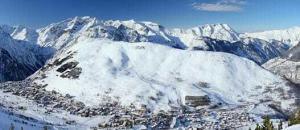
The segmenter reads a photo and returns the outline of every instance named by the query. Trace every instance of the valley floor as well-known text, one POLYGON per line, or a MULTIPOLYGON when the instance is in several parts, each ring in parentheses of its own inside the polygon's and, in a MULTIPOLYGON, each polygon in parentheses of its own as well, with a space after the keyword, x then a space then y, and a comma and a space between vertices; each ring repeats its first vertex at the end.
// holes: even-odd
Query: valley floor
POLYGON ((33 100, 29 100, 23 97, 14 95, 9 92, 4 92, 1 89, 0 96, 1 105, 0 114, 0 123, 1 129, 9 129, 13 123, 16 129, 21 129, 22 126, 26 130, 41 130, 46 126, 50 129, 86 129, 95 128, 99 129, 108 128, 132 128, 141 129, 146 127, 159 129, 166 128, 191 128, 214 129, 247 129, 252 126, 255 126, 256 122, 261 122, 261 113, 269 112, 273 112, 274 118, 281 118, 275 111, 271 110, 266 106, 268 104, 251 104, 239 106, 231 105, 215 108, 209 108, 205 107, 196 109, 182 109, 177 111, 167 112, 161 112, 157 114, 148 114, 139 110, 132 108, 132 110, 128 109, 125 110, 120 108, 118 114, 111 113, 104 116, 98 115, 88 117, 84 117, 71 114, 68 111, 59 109, 54 109, 50 112, 51 107, 42 107, 42 104, 38 104, 33 100))

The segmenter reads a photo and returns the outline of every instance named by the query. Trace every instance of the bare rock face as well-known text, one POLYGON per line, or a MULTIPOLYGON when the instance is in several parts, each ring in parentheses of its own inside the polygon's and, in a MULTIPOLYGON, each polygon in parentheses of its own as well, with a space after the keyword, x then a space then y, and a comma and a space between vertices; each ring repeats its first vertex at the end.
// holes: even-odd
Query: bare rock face
POLYGON ((185 101, 186 105, 193 107, 202 106, 209 105, 210 103, 210 98, 206 95, 204 96, 187 96, 185 97, 185 101))
POLYGON ((65 78, 70 78, 74 79, 79 78, 79 76, 82 70, 83 69, 79 67, 75 67, 80 63, 76 61, 71 61, 73 62, 69 62, 64 64, 56 70, 61 73, 63 73, 59 76, 65 78))
POLYGON ((66 71, 66 70, 75 68, 78 64, 78 62, 69 62, 63 65, 59 68, 57 70, 58 72, 62 72, 61 73, 66 71))

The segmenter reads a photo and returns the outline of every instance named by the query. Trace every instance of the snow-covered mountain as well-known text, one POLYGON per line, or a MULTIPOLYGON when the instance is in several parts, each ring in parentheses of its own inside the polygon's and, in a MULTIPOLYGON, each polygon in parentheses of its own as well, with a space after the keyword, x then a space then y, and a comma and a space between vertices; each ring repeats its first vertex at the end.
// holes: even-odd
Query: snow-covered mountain
MULTIPOLYGON (((249 60, 238 57, 230 54, 213 52, 180 50, 148 43, 131 44, 124 42, 116 42, 109 40, 82 40, 78 39, 77 43, 70 47, 58 53, 46 66, 30 77, 38 84, 45 85, 47 90, 54 90, 60 93, 69 94, 89 106, 96 106, 100 103, 105 103, 104 97, 109 97, 110 101, 114 101, 119 102, 123 105, 128 106, 133 103, 136 107, 146 105, 150 109, 155 111, 164 110, 171 110, 172 107, 178 107, 185 103, 185 96, 202 96, 207 95, 213 100, 213 104, 230 104, 259 103, 259 99, 265 99, 267 95, 278 101, 284 100, 282 97, 277 95, 275 91, 265 91, 268 86, 271 90, 279 88, 283 89, 283 95, 291 97, 294 94, 284 95, 290 88, 286 86, 284 80, 263 69, 249 60)), ((283 108, 291 105, 281 104, 283 108)))
POLYGON ((123 41, 132 43, 143 42, 149 42, 173 47, 181 49, 214 51, 225 52, 248 58, 259 64, 261 64, 272 58, 279 56, 289 48, 284 44, 274 40, 270 42, 256 39, 257 40, 247 40, 252 41, 251 44, 246 43, 244 39, 250 39, 248 38, 241 39, 235 31, 229 26, 225 24, 216 24, 199 26, 189 29, 177 29, 169 30, 159 24, 150 22, 138 22, 133 20, 125 21, 113 20, 105 21, 100 21, 95 18, 87 17, 76 17, 74 18, 68 19, 45 27, 38 30, 39 36, 37 41, 39 45, 44 46, 52 47, 58 50, 67 46, 71 46, 78 38, 82 37, 97 38, 101 39, 105 38, 117 41, 123 41))
POLYGON ((281 57, 276 58, 269 61, 263 65, 265 68, 286 78, 297 84, 300 84, 300 56, 300 43, 299 43, 288 51, 286 54, 281 57))
POLYGON ((40 35, 38 42, 40 45, 47 46, 52 46, 58 49, 64 46, 71 41, 79 37, 83 36, 87 36, 93 38, 106 38, 111 39, 116 41, 137 42, 150 42, 157 43, 174 47, 183 49, 188 48, 192 45, 191 41, 197 37, 209 37, 214 39, 230 41, 231 42, 238 41, 239 39, 238 34, 231 28, 225 24, 219 24, 205 25, 184 30, 185 29, 177 29, 169 30, 162 26, 156 23, 150 22, 139 22, 132 20, 124 21, 114 20, 104 21, 100 21, 95 18, 87 17, 75 17, 67 20, 52 24, 44 28, 39 29, 38 32, 40 35))
POLYGON ((24 27, 25 26, 12 26, 4 25, 0 25, 0 29, 1 27, 3 31, 10 34, 11 37, 17 40, 28 41, 26 42, 32 43, 36 43, 37 41, 37 39, 39 35, 36 31, 36 30, 24 27))
MULTIPOLYGON (((169 30, 158 24, 150 22, 137 22, 133 20, 125 21, 114 20, 105 21, 101 21, 91 17, 76 17, 49 25, 36 31, 22 26, 17 26, 13 27, 5 25, 1 25, 1 30, 5 33, 9 34, 11 41, 23 44, 16 44, 17 48, 13 43, 13 49, 4 48, 15 58, 22 64, 29 65, 30 70, 35 70, 42 66, 45 61, 54 53, 54 50, 59 50, 72 45, 78 38, 85 37, 89 38, 110 39, 116 41, 123 41, 132 43, 147 42, 169 46, 180 49, 199 50, 225 52, 235 54, 252 60, 259 64, 261 64, 272 58, 278 56, 288 48, 283 44, 272 42, 268 42, 261 40, 247 40, 252 41, 251 44, 244 41, 250 38, 240 39, 235 31, 226 24, 217 24, 200 26, 189 29, 177 29, 169 30), (43 49, 39 49, 39 46, 43 46, 43 49), (29 54, 22 55, 27 52, 29 54), (27 45, 24 47, 20 46, 27 45)), ((9 40, 4 42, 3 43, 8 42, 9 40)))
POLYGON ((199 36, 205 37, 209 37, 214 39, 223 40, 231 42, 234 42, 239 40, 239 34, 228 25, 226 24, 205 24, 207 25, 198 26, 193 28, 187 29, 173 29, 172 31, 173 35, 174 35, 180 38, 183 42, 187 44, 187 45, 192 44, 191 39, 193 39, 196 37, 201 37, 199 36))
POLYGON ((148 41, 151 42, 170 46, 180 48, 184 48, 184 45, 180 41, 176 41, 172 36, 168 35, 168 31, 163 27, 155 23, 147 22, 136 22, 132 20, 126 21, 118 21, 120 20, 112 21, 100 21, 95 18, 87 17, 77 17, 60 22, 52 24, 44 28, 39 29, 38 32, 39 33, 38 44, 45 46, 49 46, 58 49, 60 49, 70 44, 80 37, 101 38, 106 38, 117 41, 136 42, 148 41))
MULTIPOLYGON (((275 117, 282 118, 297 108, 299 93, 296 87, 287 80, 268 71, 258 65, 263 63, 272 58, 282 55, 289 47, 283 43, 276 40, 267 41, 255 38, 246 37, 240 38, 238 33, 225 24, 206 25, 188 29, 179 29, 169 30, 158 24, 150 22, 122 21, 116 20, 102 21, 89 17, 76 17, 48 25, 36 31, 22 27, 0 26, 0 56, 1 64, 0 77, 6 80, 12 75, 17 75, 23 78, 34 72, 34 74, 22 81, 0 83, 0 100, 4 102, 0 106, 1 120, 14 121, 29 128, 40 128, 45 124, 54 129, 62 129, 77 128, 81 129, 94 128, 129 128, 138 127, 142 129, 162 129, 186 127, 195 127, 205 129, 210 125, 225 121, 232 123, 227 126, 218 125, 211 126, 210 129, 233 129, 243 127, 234 120, 228 121, 223 115, 233 115, 235 119, 244 120, 244 126, 252 125, 264 115, 270 115, 275 117)), ((291 49, 287 55, 290 59, 299 59, 297 49, 291 49)), ((10 124, 0 122, 7 129, 10 124)))
POLYGON ((250 37, 262 39, 269 41, 270 40, 276 40, 289 44, 290 46, 294 46, 295 45, 299 42, 300 42, 300 27, 293 27, 291 28, 279 30, 274 30, 261 32, 249 33, 241 34, 241 37, 250 37))
MULTIPOLYGON (((292 86, 289 86, 288 81, 267 71, 248 59, 239 57, 228 53, 219 52, 184 50, 156 44, 148 42, 140 42, 136 44, 120 41, 115 41, 108 39, 93 39, 86 37, 81 37, 75 41, 72 45, 58 51, 54 57, 48 61, 46 65, 30 77, 23 83, 22 82, 17 85, 10 83, 0 86, 0 88, 5 90, 5 95, 10 95, 4 100, 13 100, 9 102, 19 102, 11 99, 10 91, 23 102, 36 102, 40 104, 36 107, 23 103, 15 107, 17 108, 26 106, 26 110, 14 109, 15 113, 21 113, 38 119, 42 118, 44 122, 48 122, 52 126, 63 127, 73 122, 71 126, 106 128, 114 127, 114 125, 100 125, 106 122, 113 122, 117 123, 123 119, 134 116, 136 125, 141 125, 145 128, 177 128, 181 125, 172 125, 172 122, 186 122, 182 120, 187 118, 192 121, 185 127, 191 126, 205 128, 192 123, 195 121, 189 116, 183 116, 186 111, 196 112, 193 110, 198 107, 206 109, 199 109, 213 113, 219 111, 223 113, 227 109, 236 113, 240 111, 250 113, 256 118, 262 115, 268 114, 278 116, 282 113, 288 113, 295 109, 296 99, 299 96, 292 86), (155 116, 163 111, 167 113, 167 124, 156 123, 161 121, 148 122, 149 114, 155 116), (183 114, 170 115, 170 113, 183 111, 183 114), (189 98, 194 98, 198 101, 190 101, 189 98), (137 120, 145 120, 146 124, 137 120), (142 114, 145 108, 146 113, 142 114), (19 87, 9 87, 11 86, 21 86, 19 87), (178 118, 177 115, 183 115, 178 118), (198 99, 200 97, 205 99, 198 99), (137 115, 135 111, 139 112, 137 115)), ((195 115, 198 119, 204 120, 206 119, 195 115)), ((8 107, 11 105, 6 103, 3 105, 8 107)), ((132 127, 120 124, 126 128, 132 127)), ((208 115, 209 119, 215 117, 208 115)))
MULTIPOLYGON (((33 73, 41 67, 45 62, 47 58, 50 58, 43 52, 49 52, 50 50, 51 49, 42 48, 34 44, 25 41, 13 39, 10 34, 6 32, 8 28, 4 29, 0 28, 0 38, 1 56, 0 58, 2 62, 1 61, 1 66, 0 81, 19 80, 25 79, 28 76, 33 73)), ((17 31, 12 31, 15 32, 17 31)))

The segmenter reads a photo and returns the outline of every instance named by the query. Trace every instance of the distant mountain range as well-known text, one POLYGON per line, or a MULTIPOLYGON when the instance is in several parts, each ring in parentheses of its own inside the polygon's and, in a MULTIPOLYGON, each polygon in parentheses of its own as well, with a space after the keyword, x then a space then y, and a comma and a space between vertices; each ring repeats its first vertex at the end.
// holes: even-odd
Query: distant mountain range
POLYGON ((257 38, 269 41, 272 40, 277 40, 285 43, 291 46, 294 46, 298 44, 300 40, 300 27, 293 27, 291 28, 279 30, 274 30, 261 32, 249 33, 242 34, 239 36, 244 37, 250 37, 257 38))
MULTIPOLYGON (((171 115, 165 123, 152 122, 148 120, 138 122, 146 128, 172 128, 187 127, 183 117, 172 116, 171 112, 183 112, 190 111, 195 112, 198 107, 211 111, 217 111, 221 109, 237 111, 246 111, 256 117, 260 117, 265 114, 275 116, 284 117, 297 108, 299 95, 294 83, 299 83, 294 78, 298 71, 293 71, 290 77, 290 69, 299 69, 299 46, 293 42, 300 41, 293 35, 289 38, 283 33, 274 32, 274 34, 282 34, 285 39, 264 36, 262 40, 254 35, 259 33, 237 33, 229 25, 223 24, 204 25, 188 29, 167 29, 161 25, 151 22, 123 21, 115 20, 103 21, 90 17, 75 17, 35 30, 20 26, 12 27, 5 25, 0 26, 0 78, 1 82, 0 87, 0 100, 8 101, 2 104, 3 109, 19 106, 13 112, 34 119, 24 120, 41 127, 37 124, 50 124, 55 128, 69 128, 73 125, 81 128, 102 127, 97 121, 112 122, 122 119, 115 116, 117 114, 128 116, 136 116, 140 119, 151 114, 155 115, 163 111, 171 115), (265 69, 260 65, 285 77, 285 78, 272 73, 265 69), (19 109, 20 105, 28 109, 19 109), (135 114, 135 110, 144 114, 135 114), (19 81, 17 82, 3 82, 5 81, 19 81)), ((11 118, 6 118, 3 120, 21 120, 18 115, 11 118)), ((297 29, 288 29, 297 34, 297 29)), ((6 113, 0 109, 0 115, 6 113)), ((193 127, 193 121, 187 124, 193 127)))

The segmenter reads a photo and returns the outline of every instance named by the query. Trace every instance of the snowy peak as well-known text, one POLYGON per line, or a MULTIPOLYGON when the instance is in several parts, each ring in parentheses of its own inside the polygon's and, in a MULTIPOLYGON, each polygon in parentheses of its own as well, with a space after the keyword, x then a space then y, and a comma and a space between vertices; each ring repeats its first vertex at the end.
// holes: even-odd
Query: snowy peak
POLYGON ((209 37, 220 40, 235 41, 239 40, 238 34, 227 24, 218 24, 206 25, 200 26, 185 30, 183 29, 179 29, 169 30, 159 24, 151 22, 139 22, 132 20, 123 21, 117 20, 100 21, 95 18, 89 17, 77 17, 65 20, 61 22, 53 24, 39 30, 40 37, 39 38, 38 43, 44 46, 53 46, 58 49, 64 46, 69 46, 66 43, 83 36, 93 38, 106 38, 117 41, 136 42, 151 42, 161 44, 178 48, 187 48, 188 46, 185 42, 185 37, 198 37, 202 36, 209 37))
POLYGON ((140 22, 133 20, 122 21, 118 20, 101 21, 91 17, 75 17, 56 23, 50 25, 44 28, 38 30, 39 35, 38 42, 39 45, 52 47, 58 50, 77 44, 78 39, 85 39, 89 38, 102 39, 109 39, 115 41, 122 41, 131 43, 148 42, 154 43, 181 49, 196 50, 221 51, 236 54, 236 55, 249 58, 260 64, 274 57, 278 56, 285 50, 278 46, 278 49, 271 47, 273 49, 263 49, 266 48, 270 48, 272 43, 263 40, 246 38, 240 40, 238 33, 227 24, 208 24, 188 29, 177 29, 169 30, 159 24, 151 22, 140 22), (250 45, 245 45, 251 50, 238 50, 241 49, 245 49, 242 44, 252 44, 250 45), (231 45, 230 43, 241 41, 236 45, 231 45), (259 54, 261 55, 250 56, 254 54, 259 54), (254 47, 254 43, 256 43, 256 47, 254 47), (259 52, 252 52, 257 51, 259 52))
POLYGON ((266 31, 261 32, 249 33, 241 34, 241 37, 252 37, 262 39, 269 41, 272 40, 276 40, 289 44, 291 46, 293 46, 297 44, 300 40, 300 27, 292 27, 292 28, 280 30, 276 30, 266 31))
POLYGON ((50 46, 59 49, 72 44, 72 42, 81 37, 90 38, 103 38, 110 39, 116 41, 136 42, 149 41, 159 44, 163 44, 174 47, 179 47, 183 48, 183 45, 178 45, 182 43, 171 39, 173 37, 168 35, 168 31, 163 27, 157 24, 148 22, 142 23, 144 22, 137 22, 133 20, 123 21, 116 20, 116 21, 111 20, 107 21, 100 21, 95 18, 87 17, 74 17, 76 18, 66 20, 58 23, 52 24, 44 28, 38 30, 40 35, 38 39, 38 44, 45 46, 50 46))
POLYGON ((227 31, 231 33, 237 33, 227 24, 206 24, 204 25, 199 26, 192 28, 195 29, 197 28, 203 30, 203 32, 211 33, 215 32, 224 31, 222 30, 227 31))
POLYGON ((13 32, 12 31, 11 35, 14 39, 26 41, 31 43, 35 43, 37 42, 38 34, 39 33, 35 32, 37 31, 29 28, 27 28, 23 26, 16 26, 18 27, 13 27, 15 28, 13 32))
POLYGON ((13 39, 25 41, 32 43, 36 43, 38 36, 38 32, 37 34, 36 30, 32 29, 22 26, 14 26, 4 25, 0 25, 0 28, 2 28, 2 30, 10 35, 13 39))
POLYGON ((201 36, 209 37, 220 40, 224 40, 232 42, 240 40, 239 39, 238 33, 233 30, 229 25, 225 24, 206 24, 206 25, 194 27, 189 29, 174 29, 173 32, 176 36, 189 37, 196 36, 200 37, 201 36))
POLYGON ((5 26, 5 30, 15 39, 36 43, 41 46, 52 48, 56 50, 64 49, 78 43, 78 39, 85 39, 89 38, 102 39, 109 39, 115 41, 123 41, 131 43, 148 42, 159 44, 181 49, 198 50, 218 51, 232 53, 240 56, 249 58, 259 64, 263 63, 271 58, 278 56, 283 52, 286 51, 285 44, 280 43, 279 41, 272 40, 266 41, 252 38, 239 38, 239 34, 227 24, 208 24, 187 29, 177 29, 169 30, 159 24, 151 22, 140 22, 133 20, 122 21, 118 20, 101 21, 94 17, 84 16, 86 17, 77 17, 71 18, 55 23, 49 25, 36 31, 21 26, 10 28, 5 26), (238 43, 238 45, 233 45, 229 43, 238 43), (239 50, 247 48, 250 50, 239 50), (255 54, 260 54, 258 55, 252 56, 255 54))
POLYGON ((86 17, 77 17, 69 19, 60 22, 51 24, 43 28, 39 29, 38 30, 39 36, 37 42, 39 44, 43 46, 48 46, 53 47, 59 49, 63 47, 67 43, 76 38, 75 36, 77 36, 81 34, 82 30, 86 30, 91 26, 95 25, 97 22, 98 21, 94 18, 86 17))

